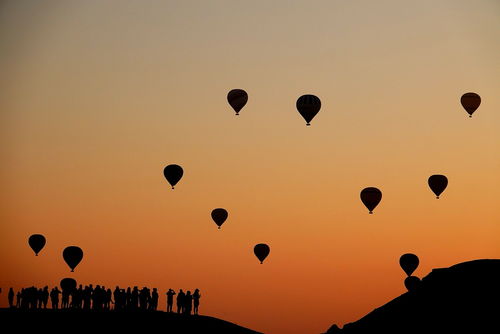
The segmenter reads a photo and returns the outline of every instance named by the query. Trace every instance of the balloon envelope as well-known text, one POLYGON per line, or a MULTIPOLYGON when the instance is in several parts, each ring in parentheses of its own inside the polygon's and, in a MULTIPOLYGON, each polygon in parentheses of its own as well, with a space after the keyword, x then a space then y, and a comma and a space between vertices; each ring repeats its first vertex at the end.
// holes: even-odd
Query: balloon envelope
POLYGON ((463 95, 462 95, 461 99, 461 103, 463 107, 467 112, 469 115, 469 117, 472 117, 472 115, 477 109, 480 105, 481 103, 481 99, 479 95, 475 93, 471 92, 470 92, 463 95))
POLYGON ((76 246, 68 246, 70 247, 66 247, 63 251, 63 258, 67 264, 71 269, 72 273, 73 272, 75 268, 81 261, 83 257, 83 253, 82 249, 76 246))
POLYGON ((360 196, 361 200, 363 203, 368 209, 370 214, 372 214, 374 209, 378 205, 381 200, 382 196, 382 192, 377 188, 373 187, 367 187, 361 191, 360 196))
POLYGON ((76 280, 72 278, 65 278, 60 281, 60 286, 63 291, 68 291, 70 292, 76 290, 77 284, 76 280))
POLYGON ((321 101, 317 96, 313 95, 304 95, 299 97, 296 103, 296 107, 299 112, 306 122, 306 125, 309 126, 312 120, 320 110, 321 106, 321 101))
POLYGON ((399 262, 401 267, 405 272, 408 276, 411 276, 412 274, 417 268, 419 264, 419 258, 414 254, 408 253, 401 256, 399 262))
POLYGON ((217 225, 220 230, 221 225, 225 222, 228 217, 228 213, 225 209, 221 208, 216 208, 211 212, 211 216, 214 221, 217 225))
POLYGON ((228 93, 227 98, 228 102, 235 111, 237 116, 241 110, 246 104, 248 100, 248 95, 245 90, 239 89, 233 89, 228 93))
POLYGON ((446 176, 442 175, 431 175, 428 180, 428 184, 429 186, 436 196, 437 199, 439 199, 440 194, 445 190, 448 184, 448 180, 446 176))
POLYGON ((420 278, 419 278, 415 276, 410 276, 406 278, 404 282, 405 287, 411 292, 411 291, 415 291, 419 286, 421 282, 420 278))
POLYGON ((42 250, 46 243, 46 240, 44 236, 40 234, 34 234, 29 237, 28 242, 29 245, 35 253, 36 256, 38 256, 38 253, 42 250))
POLYGON ((262 264, 263 262, 269 254, 270 253, 270 249, 268 245, 266 244, 256 244, 254 248, 254 253, 261 263, 262 264))
POLYGON ((164 169, 164 175, 165 177, 172 187, 174 190, 174 186, 179 182, 183 175, 183 170, 181 166, 174 164, 173 164, 166 166, 164 169))

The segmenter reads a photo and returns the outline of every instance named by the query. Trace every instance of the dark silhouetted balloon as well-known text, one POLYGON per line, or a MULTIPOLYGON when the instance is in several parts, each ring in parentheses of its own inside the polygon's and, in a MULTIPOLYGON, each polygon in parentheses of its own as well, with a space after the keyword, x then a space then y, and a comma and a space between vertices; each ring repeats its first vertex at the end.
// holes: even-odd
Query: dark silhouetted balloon
POLYGON ((73 272, 75 268, 81 261, 83 257, 83 253, 82 249, 76 246, 68 246, 70 247, 66 247, 63 251, 63 257, 65 261, 71 269, 72 273, 73 272))
POLYGON ((36 256, 38 256, 38 253, 42 250, 46 243, 46 240, 44 236, 40 234, 34 234, 30 236, 28 240, 29 245, 35 253, 36 256))
POLYGON ((254 253, 261 263, 262 264, 265 259, 266 259, 270 252, 270 249, 268 245, 266 244, 256 244, 254 248, 254 253))
POLYGON ((408 276, 411 276, 412 274, 417 268, 419 264, 419 260, 417 256, 414 254, 408 253, 401 256, 399 262, 401 267, 405 272, 408 276))
POLYGON ((421 282, 420 278, 419 278, 415 276, 408 276, 404 281, 405 286, 411 293, 411 291, 415 291, 419 286, 421 282))
POLYGON ((470 92, 463 95, 462 95, 461 99, 461 103, 463 107, 467 112, 469 115, 469 117, 472 117, 472 115, 477 109, 479 107, 481 103, 481 99, 479 95, 475 93, 470 92))
POLYGON ((220 230, 221 225, 225 222, 228 217, 228 213, 225 209, 221 208, 216 208, 211 212, 211 216, 214 221, 217 225, 220 230))
POLYGON ((60 281, 60 286, 63 291, 66 291, 71 292, 75 290, 76 290, 77 284, 76 280, 72 278, 65 278, 60 281))
POLYGON ((437 199, 439 199, 440 194, 445 190, 448 184, 448 180, 446 176, 442 175, 431 175, 428 180, 428 184, 429 186, 436 196, 437 199))
POLYGON ((227 98, 228 102, 235 111, 237 116, 241 110, 246 104, 248 100, 248 95, 245 90, 239 89, 233 89, 228 93, 227 98))
POLYGON ((321 106, 321 102, 319 98, 313 95, 304 95, 299 97, 296 103, 297 109, 302 116, 305 120, 308 127, 311 121, 320 110, 321 106))
POLYGON ((166 166, 164 169, 164 175, 165 177, 172 187, 173 190, 175 186, 178 182, 179 182, 183 175, 183 170, 181 166, 174 164, 173 164, 166 166))
POLYGON ((360 196, 361 200, 363 203, 368 209, 370 214, 372 214, 374 209, 378 205, 381 200, 382 196, 382 192, 378 189, 374 187, 367 187, 361 191, 360 196))

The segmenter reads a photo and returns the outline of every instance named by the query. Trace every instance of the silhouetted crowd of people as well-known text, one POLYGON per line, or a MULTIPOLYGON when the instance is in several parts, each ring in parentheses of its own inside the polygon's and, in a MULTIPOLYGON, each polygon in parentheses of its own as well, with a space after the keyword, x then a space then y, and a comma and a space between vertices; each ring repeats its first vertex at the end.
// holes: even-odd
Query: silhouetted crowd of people
MULTIPOLYGON (((150 289, 146 287, 140 289, 136 286, 132 288, 122 289, 118 286, 113 290, 104 286, 96 285, 95 289, 92 284, 84 287, 80 284, 78 288, 72 289, 60 289, 56 286, 49 291, 49 287, 40 288, 32 287, 24 288, 16 293, 10 288, 7 296, 10 308, 29 309, 48 309, 49 298, 53 309, 97 310, 95 311, 120 310, 145 310, 156 311, 158 307, 159 294, 157 288, 150 289)), ((177 295, 176 299, 177 313, 189 315, 192 314, 198 314, 199 301, 201 297, 199 289, 195 289, 194 294, 190 291, 184 292, 181 288, 177 294, 174 290, 170 289, 166 292, 167 304, 167 312, 173 313, 173 306, 174 296, 177 295)))
MULTIPOLYGON (((196 316, 198 313, 199 302, 201 295, 199 289, 195 289, 194 293, 192 295, 190 290, 185 293, 180 289, 176 299, 177 309, 177 313, 187 314, 189 315, 192 311, 196 316)), ((170 289, 166 292, 167 298, 167 312, 172 312, 173 304, 173 296, 177 294, 174 290, 170 289)))

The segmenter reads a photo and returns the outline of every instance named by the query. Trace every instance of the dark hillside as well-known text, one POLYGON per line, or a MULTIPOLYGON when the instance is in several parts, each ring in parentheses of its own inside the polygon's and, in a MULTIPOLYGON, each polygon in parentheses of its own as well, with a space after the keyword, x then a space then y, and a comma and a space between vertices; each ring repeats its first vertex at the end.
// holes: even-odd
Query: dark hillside
POLYGON ((423 279, 415 291, 405 293, 373 311, 357 321, 345 325, 341 330, 334 324, 326 333, 343 333, 347 334, 356 333, 500 333, 500 259, 486 259, 462 263, 446 268, 435 269, 423 279))
POLYGON ((74 310, 34 310, 0 309, 0 323, 6 333, 10 331, 20 333, 90 333, 128 333, 132 331, 138 333, 219 333, 223 334, 228 333, 254 334, 259 333, 232 323, 208 316, 189 316, 157 311, 131 312, 109 311, 105 312, 74 310))

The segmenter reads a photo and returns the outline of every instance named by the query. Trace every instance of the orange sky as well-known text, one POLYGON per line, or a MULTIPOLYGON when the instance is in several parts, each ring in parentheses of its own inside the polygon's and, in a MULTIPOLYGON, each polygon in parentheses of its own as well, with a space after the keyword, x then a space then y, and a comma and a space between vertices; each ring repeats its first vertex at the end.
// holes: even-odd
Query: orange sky
POLYGON ((398 257, 406 251, 418 254, 421 264, 415 274, 423 277, 432 269, 473 259, 500 257, 500 96, 500 5, 495 1, 253 1, 5 1, 0 6, 0 104, 1 112, 0 229, 0 306, 5 306, 8 286, 55 284, 68 275, 83 283, 158 287, 163 293, 167 288, 201 289, 201 312, 267 333, 320 333, 333 324, 353 321, 405 291, 398 257), (298 96, 310 93, 322 98, 322 109, 308 128, 294 107, 298 96), (371 216, 359 200, 359 191, 366 186, 380 187, 384 198, 371 216), (250 101, 237 118, 227 104, 226 95, 231 88, 245 88, 250 101), (86 254, 73 275, 61 258, 62 248, 78 244, 86 254), (460 106, 460 96, 468 91, 480 93, 483 102, 471 120, 460 106), (181 164, 186 174, 173 192, 161 174, 165 164, 181 164), (447 174, 450 184, 438 202, 426 185, 431 174, 447 174), (29 234, 43 233, 48 244, 37 258, 26 243, 29 234), (230 215, 220 232, 209 216, 212 208, 225 207, 230 215), (272 252, 262 266, 252 253, 254 244, 268 242, 272 252))

